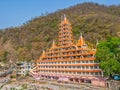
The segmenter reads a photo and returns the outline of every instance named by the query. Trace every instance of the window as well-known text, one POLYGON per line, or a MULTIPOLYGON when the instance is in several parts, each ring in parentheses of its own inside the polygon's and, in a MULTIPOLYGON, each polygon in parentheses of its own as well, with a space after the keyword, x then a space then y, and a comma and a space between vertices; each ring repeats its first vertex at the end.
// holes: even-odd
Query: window
POLYGON ((90 66, 90 69, 93 69, 93 66, 90 66))
POLYGON ((98 72, 95 72, 95 75, 98 75, 98 72))
POLYGON ((88 63, 88 61, 85 62, 88 63))
POLYGON ((90 67, 86 66, 86 70, 87 69, 90 67))
POLYGON ((89 75, 89 72, 86 72, 87 75, 89 75))
POLYGON ((86 67, 82 66, 82 70, 83 69, 86 67))
POLYGON ((75 68, 75 66, 72 67, 75 68))
POLYGON ((77 74, 81 74, 81 72, 77 72, 77 74))
POLYGON ((85 72, 83 72, 83 75, 85 75, 85 72))
POLYGON ((87 62, 83 60, 82 63, 86 63, 87 62))
POLYGON ((98 66, 94 66, 95 69, 98 69, 98 66))
POLYGON ((77 68, 81 68, 81 66, 77 66, 77 68))

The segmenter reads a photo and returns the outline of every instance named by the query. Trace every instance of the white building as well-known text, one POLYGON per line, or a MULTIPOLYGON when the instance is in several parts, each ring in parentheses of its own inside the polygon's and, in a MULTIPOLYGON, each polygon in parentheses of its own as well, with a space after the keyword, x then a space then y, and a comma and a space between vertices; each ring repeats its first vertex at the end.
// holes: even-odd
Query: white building
POLYGON ((29 71, 30 70, 34 67, 34 63, 32 62, 17 62, 16 66, 17 64, 16 73, 18 75, 26 75, 29 71))

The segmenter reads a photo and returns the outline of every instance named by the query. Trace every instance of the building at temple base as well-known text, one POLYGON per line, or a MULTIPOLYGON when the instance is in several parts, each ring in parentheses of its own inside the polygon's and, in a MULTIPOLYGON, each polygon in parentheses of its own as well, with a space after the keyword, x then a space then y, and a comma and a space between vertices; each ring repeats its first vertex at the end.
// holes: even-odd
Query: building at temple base
POLYGON ((32 62, 17 62, 16 65, 16 75, 19 76, 23 76, 27 75, 30 70, 34 67, 34 63, 32 62))
POLYGON ((85 42, 83 37, 81 33, 79 40, 75 45, 73 37, 72 28, 70 23, 66 17, 67 16, 64 16, 59 25, 58 44, 57 46, 54 40, 53 43, 50 49, 44 51, 38 60, 36 60, 36 67, 31 71, 31 75, 37 79, 55 80, 59 82, 64 81, 62 82, 80 83, 84 82, 89 83, 91 83, 95 85, 105 86, 105 80, 102 79, 102 71, 99 67, 99 63, 96 63, 95 60, 96 49, 92 49, 88 47, 88 46, 85 42))

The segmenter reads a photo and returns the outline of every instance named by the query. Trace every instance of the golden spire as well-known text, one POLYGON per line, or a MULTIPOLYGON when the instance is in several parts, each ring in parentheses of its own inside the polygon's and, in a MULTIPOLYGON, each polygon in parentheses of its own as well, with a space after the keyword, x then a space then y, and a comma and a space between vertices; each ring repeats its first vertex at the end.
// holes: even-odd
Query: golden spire
POLYGON ((42 58, 46 57, 45 56, 45 51, 43 50, 41 57, 42 58))
POLYGON ((51 49, 57 48, 56 47, 56 45, 54 39, 53 42, 51 49))
POLYGON ((82 36, 82 32, 78 41, 77 46, 83 46, 85 43, 83 37, 82 36))
POLYGON ((61 15, 61 24, 70 24, 69 20, 67 19, 65 13, 62 17, 61 15))
POLYGON ((65 14, 64 15, 64 20, 63 20, 65 24, 69 22, 68 21, 65 14))

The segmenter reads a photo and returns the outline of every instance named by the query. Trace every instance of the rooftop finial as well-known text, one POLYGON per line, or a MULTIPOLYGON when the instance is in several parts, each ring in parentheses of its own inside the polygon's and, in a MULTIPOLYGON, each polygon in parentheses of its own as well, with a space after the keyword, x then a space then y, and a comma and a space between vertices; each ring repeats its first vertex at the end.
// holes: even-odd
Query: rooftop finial
POLYGON ((96 49, 99 43, 98 39, 97 38, 96 45, 96 49))
POLYGON ((79 34, 82 36, 82 33, 79 34))
POLYGON ((98 46, 99 43, 98 38, 96 43, 98 46))
POLYGON ((53 44, 55 44, 54 38, 53 40, 53 44))
POLYGON ((56 46, 55 41, 53 39, 53 43, 51 48, 54 49, 56 46))
POLYGON ((45 50, 43 50, 43 55, 45 52, 45 50))
POLYGON ((85 45, 84 38, 83 40, 82 33, 80 33, 80 37, 77 44, 78 46, 82 46, 85 45))
POLYGON ((63 15, 65 22, 66 20, 66 15, 64 13, 64 17, 63 15))
POLYGON ((44 49, 40 58, 44 58, 45 56, 45 51, 44 49))
POLYGON ((64 18, 66 18, 66 15, 64 13, 64 18))
POLYGON ((82 37, 82 33, 80 33, 80 39, 82 37))
POLYGON ((61 23, 63 19, 63 16, 61 16, 61 23))

